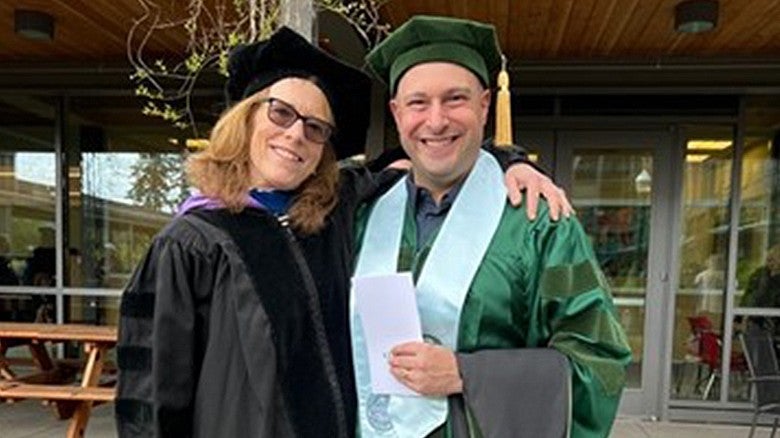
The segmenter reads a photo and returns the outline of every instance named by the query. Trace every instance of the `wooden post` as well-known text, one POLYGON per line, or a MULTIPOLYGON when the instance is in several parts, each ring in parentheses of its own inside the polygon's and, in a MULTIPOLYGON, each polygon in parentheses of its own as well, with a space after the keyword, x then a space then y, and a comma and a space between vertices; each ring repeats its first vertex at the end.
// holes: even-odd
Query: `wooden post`
POLYGON ((294 30, 316 45, 316 37, 315 26, 316 16, 313 3, 313 0, 285 0, 281 2, 281 20, 282 24, 287 26, 294 30))
MULTIPOLYGON (((103 345, 94 343, 85 343, 85 351, 87 354, 87 362, 82 379, 81 387, 94 387, 98 386, 104 363, 107 348, 103 345)), ((77 407, 66 434, 67 438, 80 438, 84 437, 84 432, 91 413, 93 401, 82 401, 77 407)))

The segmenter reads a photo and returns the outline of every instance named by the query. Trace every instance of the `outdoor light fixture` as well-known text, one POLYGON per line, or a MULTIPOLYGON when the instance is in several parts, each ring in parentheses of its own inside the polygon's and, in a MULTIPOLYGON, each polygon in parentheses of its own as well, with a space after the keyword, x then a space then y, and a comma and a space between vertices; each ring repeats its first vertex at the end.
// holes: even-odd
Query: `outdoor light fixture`
POLYGON ((675 28, 677 32, 692 33, 696 33, 708 31, 714 29, 717 23, 718 15, 718 0, 687 0, 678 4, 675 8, 675 28))
POLYGON ((647 194, 651 192, 652 188, 652 176, 644 167, 640 172, 635 178, 635 189, 638 194, 647 194))
POLYGON ((53 16, 44 12, 29 10, 16 9, 15 12, 15 33, 30 40, 47 41, 53 40, 54 36, 54 20, 53 16))

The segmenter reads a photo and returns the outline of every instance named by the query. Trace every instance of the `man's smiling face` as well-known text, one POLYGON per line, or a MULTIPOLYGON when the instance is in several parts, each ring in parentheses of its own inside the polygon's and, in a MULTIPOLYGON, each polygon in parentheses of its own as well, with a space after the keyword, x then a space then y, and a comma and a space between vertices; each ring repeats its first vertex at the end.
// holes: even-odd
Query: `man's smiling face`
POLYGON ((391 100, 390 105, 399 133, 400 141, 412 161, 415 183, 430 190, 435 195, 444 193, 469 172, 476 160, 482 143, 490 100, 490 91, 485 89, 475 75, 466 68, 448 62, 430 62, 416 65, 408 70, 399 81, 395 97, 391 100))

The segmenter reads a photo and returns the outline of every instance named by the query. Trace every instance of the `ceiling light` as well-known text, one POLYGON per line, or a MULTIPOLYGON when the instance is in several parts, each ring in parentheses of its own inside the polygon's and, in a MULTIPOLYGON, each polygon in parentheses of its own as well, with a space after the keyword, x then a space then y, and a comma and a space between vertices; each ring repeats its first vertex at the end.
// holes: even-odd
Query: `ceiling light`
POLYGON ((51 41, 54 37, 54 18, 49 14, 43 12, 31 10, 25 10, 17 9, 14 16, 15 30, 16 34, 28 39, 42 41, 51 41))
POLYGON ((686 161, 687 163, 698 164, 703 162, 710 158, 710 155, 706 154, 686 154, 686 161))
POLYGON ((688 140, 686 147, 689 150, 712 151, 719 151, 727 149, 731 147, 733 143, 729 140, 688 140))
POLYGON ((697 33, 713 30, 717 24, 718 14, 718 0, 688 0, 680 3, 675 7, 675 30, 679 32, 688 33, 697 33))

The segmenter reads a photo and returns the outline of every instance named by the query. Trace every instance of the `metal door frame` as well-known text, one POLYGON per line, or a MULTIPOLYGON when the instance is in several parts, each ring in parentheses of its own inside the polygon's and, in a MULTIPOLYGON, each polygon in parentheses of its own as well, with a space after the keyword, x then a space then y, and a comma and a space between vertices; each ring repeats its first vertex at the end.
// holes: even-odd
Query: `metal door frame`
POLYGON ((605 149, 635 150, 653 148, 653 182, 651 198, 651 212, 648 259, 648 278, 645 299, 645 311, 642 372, 640 388, 625 389, 619 409, 621 415, 637 415, 649 418, 662 417, 669 386, 668 356, 672 353, 667 347, 667 324, 674 277, 674 260, 672 256, 675 240, 673 229, 676 200, 678 196, 674 191, 675 183, 680 177, 674 158, 675 134, 673 128, 647 128, 636 130, 561 130, 554 133, 555 181, 570 193, 572 179, 570 163, 572 162, 574 149, 605 149))

